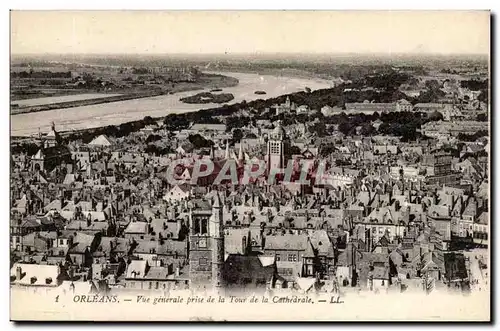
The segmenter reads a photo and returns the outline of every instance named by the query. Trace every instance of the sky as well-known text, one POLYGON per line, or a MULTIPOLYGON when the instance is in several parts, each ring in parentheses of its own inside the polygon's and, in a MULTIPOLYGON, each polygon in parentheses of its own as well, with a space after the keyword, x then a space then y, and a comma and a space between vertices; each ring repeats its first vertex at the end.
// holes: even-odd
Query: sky
POLYGON ((490 13, 485 11, 231 11, 11 11, 11 54, 145 54, 176 54, 180 53, 213 54, 234 53, 346 53, 489 54, 490 40, 490 13))

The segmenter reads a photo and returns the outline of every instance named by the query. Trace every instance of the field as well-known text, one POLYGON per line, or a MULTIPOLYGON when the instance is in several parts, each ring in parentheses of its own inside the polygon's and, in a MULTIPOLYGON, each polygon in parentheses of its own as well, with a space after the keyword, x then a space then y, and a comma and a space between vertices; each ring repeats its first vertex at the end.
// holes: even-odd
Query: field
POLYGON ((38 98, 26 99, 22 100, 12 101, 11 104, 16 104, 20 107, 28 107, 46 105, 78 101, 96 99, 112 97, 122 95, 118 94, 112 93, 114 94, 96 93, 85 93, 83 94, 70 95, 38 98))
POLYGON ((11 115, 65 108, 94 105, 115 102, 172 94, 187 91, 202 90, 206 88, 219 88, 232 87, 238 85, 238 80, 233 78, 219 75, 204 74, 195 68, 189 67, 131 67, 101 66, 66 64, 60 63, 56 65, 51 63, 41 66, 15 65, 11 67, 10 83, 11 115))

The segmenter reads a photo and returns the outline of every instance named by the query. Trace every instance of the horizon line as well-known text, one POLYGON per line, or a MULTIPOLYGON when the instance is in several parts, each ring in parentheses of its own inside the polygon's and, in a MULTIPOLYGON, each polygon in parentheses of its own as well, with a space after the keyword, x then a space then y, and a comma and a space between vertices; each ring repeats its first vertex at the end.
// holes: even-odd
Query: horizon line
POLYGON ((196 53, 186 52, 164 53, 155 52, 133 53, 124 52, 118 53, 95 52, 83 53, 59 53, 55 52, 33 53, 10 53, 10 56, 47 56, 52 55, 65 56, 76 55, 80 56, 97 55, 106 56, 119 55, 121 56, 128 55, 142 56, 147 55, 154 56, 183 55, 181 56, 190 55, 190 56, 197 55, 201 56, 214 55, 222 56, 241 55, 331 55, 369 55, 394 56, 407 55, 420 56, 424 55, 445 56, 490 56, 490 53, 454 53, 432 52, 351 52, 348 51, 344 52, 288 52, 270 51, 268 52, 224 52, 196 53))

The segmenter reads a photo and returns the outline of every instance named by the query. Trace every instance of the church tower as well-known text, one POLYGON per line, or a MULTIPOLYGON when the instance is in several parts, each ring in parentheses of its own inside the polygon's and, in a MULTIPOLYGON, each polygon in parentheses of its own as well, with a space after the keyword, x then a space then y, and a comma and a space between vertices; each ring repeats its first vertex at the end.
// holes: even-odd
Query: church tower
POLYGON ((52 122, 51 125, 51 129, 47 134, 45 138, 44 145, 45 148, 48 148, 53 147, 59 144, 61 140, 59 133, 56 131, 54 122, 52 122))
POLYGON ((214 289, 218 291, 224 286, 223 277, 224 255, 225 255, 224 244, 223 221, 223 206, 217 192, 213 199, 211 209, 205 207, 192 209, 190 211, 189 260, 189 274, 192 288, 200 290, 205 290, 214 289))
POLYGON ((286 158, 288 146, 288 141, 284 130, 279 122, 275 129, 271 133, 267 143, 267 170, 269 174, 270 169, 283 169, 286 165, 286 158))
POLYGON ((223 271, 225 255, 223 224, 223 208, 218 191, 216 193, 212 207, 212 214, 210 221, 209 231, 212 242, 212 286, 218 293, 223 286, 223 271))
POLYGON ((41 171, 44 171, 45 160, 45 156, 43 152, 42 148, 38 150, 38 151, 35 155, 31 157, 31 169, 33 173, 37 173, 41 171))

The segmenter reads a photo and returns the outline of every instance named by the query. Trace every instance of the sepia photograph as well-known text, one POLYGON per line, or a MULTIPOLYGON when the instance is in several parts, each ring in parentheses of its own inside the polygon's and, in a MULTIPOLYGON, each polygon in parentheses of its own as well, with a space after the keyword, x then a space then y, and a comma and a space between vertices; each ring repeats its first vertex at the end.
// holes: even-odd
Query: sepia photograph
POLYGON ((490 201, 491 97, 490 30, 491 13, 487 10, 364 10, 245 10, 233 11, 172 10, 10 10, 10 154, 9 158, 10 206, 10 321, 119 321, 123 322, 250 321, 381 321, 386 322, 435 321, 489 322, 491 318, 490 201))

